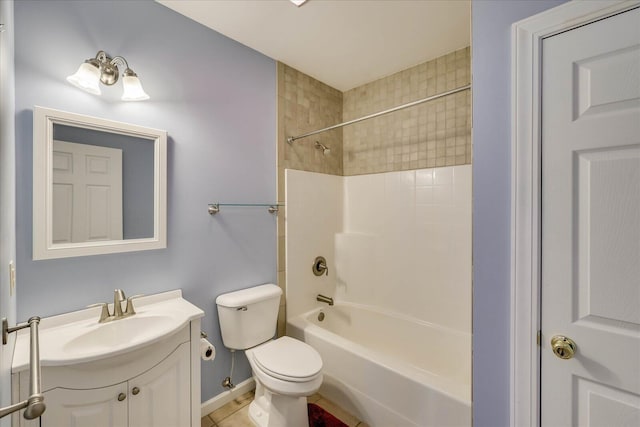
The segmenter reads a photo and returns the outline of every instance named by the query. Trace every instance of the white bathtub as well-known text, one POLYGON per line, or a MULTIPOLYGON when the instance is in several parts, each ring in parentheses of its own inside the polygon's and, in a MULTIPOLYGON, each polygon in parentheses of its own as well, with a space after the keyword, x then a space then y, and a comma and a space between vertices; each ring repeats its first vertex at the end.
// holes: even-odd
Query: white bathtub
POLYGON ((315 310, 294 318, 288 322, 288 334, 308 343, 318 350, 323 360, 324 381, 320 393, 339 404, 373 427, 430 426, 471 426, 471 338, 469 334, 443 328, 392 313, 354 304, 337 302, 334 306, 315 310), (320 312, 326 314, 323 321, 317 320, 320 312))

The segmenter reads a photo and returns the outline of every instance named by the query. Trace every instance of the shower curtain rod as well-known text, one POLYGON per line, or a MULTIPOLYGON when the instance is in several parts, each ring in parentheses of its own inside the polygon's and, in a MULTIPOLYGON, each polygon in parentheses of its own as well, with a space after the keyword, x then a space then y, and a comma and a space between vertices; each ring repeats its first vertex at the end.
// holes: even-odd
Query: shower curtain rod
POLYGON ((426 102, 450 95, 472 88, 470 84, 449 91, 411 102, 385 110, 355 119, 344 122, 338 124, 314 131, 297 136, 292 136, 287 138, 287 142, 291 144, 296 140, 341 127, 390 113, 426 102))

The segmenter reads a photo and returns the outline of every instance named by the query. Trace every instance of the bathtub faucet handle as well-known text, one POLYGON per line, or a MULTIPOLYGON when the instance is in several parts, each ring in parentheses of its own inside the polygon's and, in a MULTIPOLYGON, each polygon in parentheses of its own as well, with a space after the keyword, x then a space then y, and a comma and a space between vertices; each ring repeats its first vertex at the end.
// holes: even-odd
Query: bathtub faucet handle
POLYGON ((316 257, 312 266, 312 270, 314 274, 314 275, 319 276, 323 275, 323 274, 328 276, 328 268, 327 263, 325 258, 321 256, 317 256, 319 257, 316 257))
POLYGON ((326 276, 328 276, 328 268, 325 263, 321 262, 318 264, 318 268, 321 270, 324 270, 326 276))

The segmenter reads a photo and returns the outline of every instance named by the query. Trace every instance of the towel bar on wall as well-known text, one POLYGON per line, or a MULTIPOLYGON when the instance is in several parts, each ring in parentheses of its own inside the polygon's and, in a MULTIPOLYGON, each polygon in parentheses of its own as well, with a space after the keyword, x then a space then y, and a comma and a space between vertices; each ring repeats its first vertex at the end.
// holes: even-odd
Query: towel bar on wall
POLYGON ((0 408, 0 418, 25 408, 24 414, 24 418, 29 420, 40 417, 46 408, 44 401, 44 396, 41 392, 41 376, 39 350, 39 341, 38 328, 40 321, 40 317, 34 316, 29 319, 26 323, 12 327, 8 327, 8 322, 6 318, 2 318, 2 325, 3 345, 6 345, 8 340, 8 334, 22 329, 28 327, 30 328, 30 395, 26 400, 4 408, 0 408))
POLYGON ((257 203, 258 204, 236 203, 217 203, 213 204, 208 204, 208 213, 213 216, 219 212, 221 207, 266 207, 268 212, 276 215, 279 211, 279 207, 284 205, 276 203, 267 204, 263 204, 257 203))

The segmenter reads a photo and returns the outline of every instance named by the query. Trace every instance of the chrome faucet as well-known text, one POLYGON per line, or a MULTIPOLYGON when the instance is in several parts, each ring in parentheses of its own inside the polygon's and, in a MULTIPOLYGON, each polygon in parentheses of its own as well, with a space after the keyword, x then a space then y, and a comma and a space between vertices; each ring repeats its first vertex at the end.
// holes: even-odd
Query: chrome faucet
POLYGON ((326 303, 330 306, 334 306, 334 302, 333 298, 325 296, 321 294, 318 294, 316 298, 317 301, 326 303))
POLYGON ((124 292, 120 289, 115 289, 114 292, 114 302, 113 315, 116 319, 121 318, 124 316, 122 309, 121 302, 125 301, 125 296, 124 292))
POLYGON ((115 289, 114 292, 113 314, 109 313, 108 303, 102 303, 92 304, 87 307, 102 307, 101 314, 100 313, 99 323, 103 323, 116 320, 122 319, 136 314, 133 304, 133 299, 143 296, 144 295, 135 295, 125 299, 124 291, 120 289, 115 289), (121 303, 126 300, 126 307, 123 313, 121 303))

